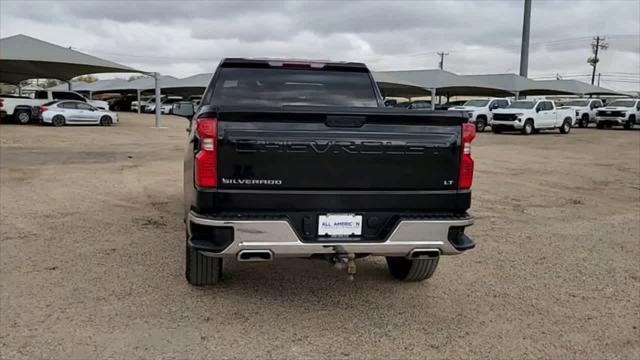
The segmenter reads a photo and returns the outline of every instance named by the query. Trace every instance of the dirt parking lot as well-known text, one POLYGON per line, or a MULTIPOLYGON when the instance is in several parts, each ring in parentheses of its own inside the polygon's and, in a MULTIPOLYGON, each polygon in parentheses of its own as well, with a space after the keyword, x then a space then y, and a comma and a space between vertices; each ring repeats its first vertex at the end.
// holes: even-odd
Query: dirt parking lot
POLYGON ((362 259, 354 283, 325 263, 301 260, 254 264, 227 264, 224 284, 206 289, 190 288, 183 276, 184 249, 182 214, 182 165, 186 120, 165 116, 166 129, 152 129, 153 117, 123 114, 121 124, 111 128, 0 125, 0 286, 0 357, 5 359, 172 358, 465 358, 640 359, 640 131, 575 129, 567 136, 551 133, 533 136, 480 134, 473 147, 476 164, 473 205, 476 223, 470 230, 479 247, 463 256, 443 258, 435 277, 424 283, 398 283, 389 276, 382 258, 362 259))

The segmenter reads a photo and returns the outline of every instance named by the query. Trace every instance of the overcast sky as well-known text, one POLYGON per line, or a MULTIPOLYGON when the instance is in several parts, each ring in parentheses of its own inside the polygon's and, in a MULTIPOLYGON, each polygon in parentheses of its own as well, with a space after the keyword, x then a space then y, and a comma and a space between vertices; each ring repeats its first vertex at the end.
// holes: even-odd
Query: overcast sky
MULTIPOLYGON (((181 77, 214 70, 222 57, 284 57, 363 61, 374 70, 437 68, 439 59, 435 52, 443 50, 450 53, 445 59, 445 69, 462 74, 518 72, 523 8, 523 0, 503 1, 459 1, 281 2, 269 1, 259 2, 237 1, 233 2, 137 1, 115 2, 71 1, 47 2, 0 0, 0 36, 5 37, 21 33, 141 69, 181 77)), ((598 71, 603 73, 601 85, 620 90, 640 90, 640 0, 608 1, 551 1, 533 0, 529 73, 531 78, 550 77, 558 73, 566 78, 587 80, 592 68, 585 62, 591 53, 590 43, 593 35, 605 35, 610 48, 603 52, 598 71)))

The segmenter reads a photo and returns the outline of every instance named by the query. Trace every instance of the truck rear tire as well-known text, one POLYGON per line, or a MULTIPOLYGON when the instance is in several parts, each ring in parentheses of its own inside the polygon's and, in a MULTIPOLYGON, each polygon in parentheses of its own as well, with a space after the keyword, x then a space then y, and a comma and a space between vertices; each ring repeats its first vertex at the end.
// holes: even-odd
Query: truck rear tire
POLYGON ((589 115, 587 114, 583 114, 578 124, 580 128, 587 128, 589 123, 589 115))
POLYGON ((416 282, 425 280, 431 277, 434 273, 437 267, 440 258, 426 259, 408 259, 404 257, 386 257, 388 268, 392 276, 397 279, 404 281, 416 282))
POLYGON ((189 283, 194 286, 199 286, 214 285, 220 281, 222 272, 222 258, 209 257, 202 254, 198 251, 193 249, 187 242, 186 244, 185 273, 186 278, 189 283))
POLYGON ((559 130, 561 134, 567 134, 570 132, 571 128, 571 120, 567 119, 565 119, 563 123, 560 127, 559 130))
POLYGON ((29 110, 21 109, 17 110, 13 113, 15 118, 18 123, 24 125, 29 123, 31 119, 31 113, 29 110))
POLYGON ((484 132, 487 125, 487 121, 485 117, 483 116, 476 118, 476 131, 479 132, 484 132))

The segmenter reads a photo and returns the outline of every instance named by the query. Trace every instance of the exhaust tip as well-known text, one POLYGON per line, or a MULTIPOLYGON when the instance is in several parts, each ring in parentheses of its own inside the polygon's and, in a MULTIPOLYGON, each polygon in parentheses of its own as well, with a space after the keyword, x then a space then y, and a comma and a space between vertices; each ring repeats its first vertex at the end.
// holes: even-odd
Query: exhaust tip
POLYGON ((271 261, 273 258, 273 253, 269 250, 244 250, 239 252, 237 256, 237 260, 243 262, 250 262, 271 261))
POLYGON ((434 259, 439 257, 441 252, 437 249, 413 249, 406 258, 413 259, 434 259))

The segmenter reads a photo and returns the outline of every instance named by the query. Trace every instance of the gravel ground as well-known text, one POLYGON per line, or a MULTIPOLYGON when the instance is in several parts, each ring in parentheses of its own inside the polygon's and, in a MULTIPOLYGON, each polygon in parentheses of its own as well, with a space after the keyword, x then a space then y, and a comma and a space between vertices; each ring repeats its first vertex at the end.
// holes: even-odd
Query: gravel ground
POLYGON ((427 282, 404 284, 391 279, 381 258, 359 259, 358 274, 353 282, 324 262, 296 260, 256 264, 227 264, 224 284, 203 289, 189 287, 183 276, 182 165, 186 120, 167 116, 165 129, 152 129, 153 117, 125 114, 117 127, 49 127, 4 125, 0 126, 0 287, 0 354, 3 359, 172 358, 467 358, 640 359, 640 131, 575 129, 567 136, 551 133, 533 136, 480 134, 473 147, 476 164, 473 205, 476 223, 469 232, 479 246, 464 256, 442 258, 436 275, 427 282))

